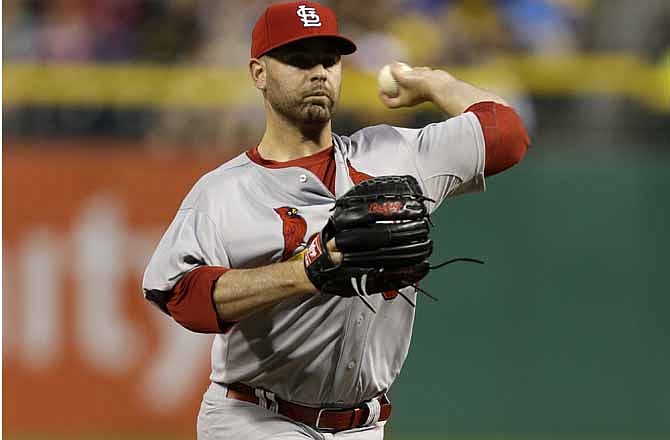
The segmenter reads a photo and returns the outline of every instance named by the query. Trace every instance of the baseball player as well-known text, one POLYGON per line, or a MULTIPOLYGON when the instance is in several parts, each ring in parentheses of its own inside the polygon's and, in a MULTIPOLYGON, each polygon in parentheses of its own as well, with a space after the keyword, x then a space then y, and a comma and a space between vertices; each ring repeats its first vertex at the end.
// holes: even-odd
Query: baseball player
MULTIPOLYGON (((348 137, 331 132, 331 119, 340 95, 341 57, 357 50, 354 42, 340 35, 334 12, 315 2, 295 2, 270 5, 259 19, 252 33, 249 73, 254 86, 263 94, 267 127, 259 144, 202 177, 186 197, 151 258, 143 279, 144 296, 188 330, 215 334, 211 356, 211 384, 204 395, 197 422, 199 440, 246 439, 381 439, 392 406, 386 394, 400 371, 408 351, 415 311, 416 282, 425 272, 410 280, 403 278, 365 290, 367 276, 402 272, 383 267, 356 279, 352 287, 333 279, 339 267, 352 262, 342 247, 363 246, 370 235, 354 235, 346 241, 349 226, 337 229, 343 217, 340 199, 357 200, 374 185, 361 186, 382 176, 406 176, 400 182, 435 211, 445 199, 462 193, 484 191, 484 177, 503 171, 521 160, 530 142, 518 116, 500 97, 458 80, 445 71, 426 68, 403 69, 399 64, 392 65, 392 73, 400 88, 397 97, 379 96, 388 108, 409 107, 428 100, 452 118, 414 130, 386 125, 366 127, 348 137), (335 239, 325 231, 331 226, 339 231, 335 239)), ((424 219, 411 223, 418 227, 423 260, 430 253, 425 241, 424 219)), ((400 205, 384 202, 368 212, 392 215, 400 205)), ((405 223, 392 221, 363 230, 370 231, 405 223)))

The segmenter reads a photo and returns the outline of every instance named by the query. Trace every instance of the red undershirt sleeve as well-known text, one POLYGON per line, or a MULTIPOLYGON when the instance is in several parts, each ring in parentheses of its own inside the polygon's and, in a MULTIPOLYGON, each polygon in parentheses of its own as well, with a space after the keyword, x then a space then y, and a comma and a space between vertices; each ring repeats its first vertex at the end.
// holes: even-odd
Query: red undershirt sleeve
POLYGON ((489 101, 474 104, 465 111, 475 113, 479 121, 484 135, 486 156, 485 163, 485 176, 490 176, 499 173, 521 161, 530 145, 530 140, 522 121, 516 112, 510 107, 489 101))
POLYGON ((217 266, 201 266, 187 273, 175 284, 170 299, 167 304, 167 308, 174 320, 184 327, 192 331, 200 333, 225 333, 236 323, 221 320, 217 314, 213 299, 213 292, 215 284, 219 277, 230 269, 217 266))

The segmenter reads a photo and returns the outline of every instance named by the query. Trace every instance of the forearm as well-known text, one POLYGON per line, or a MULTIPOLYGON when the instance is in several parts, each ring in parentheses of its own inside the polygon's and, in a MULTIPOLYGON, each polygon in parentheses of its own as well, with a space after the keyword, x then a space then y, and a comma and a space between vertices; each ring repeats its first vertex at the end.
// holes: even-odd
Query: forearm
POLYGON ((507 102, 497 95, 493 93, 480 89, 464 81, 457 79, 447 72, 439 70, 435 70, 430 73, 434 76, 429 83, 427 94, 427 99, 434 103, 439 109, 451 116, 455 116, 460 114, 474 104, 486 101, 490 101, 509 106, 507 102))
POLYGON ((216 282, 213 293, 213 299, 217 313, 223 321, 237 321, 261 309, 278 303, 292 297, 313 294, 317 292, 314 286, 309 280, 305 272, 302 259, 298 259, 250 269, 240 269, 230 270, 220 276, 216 282))

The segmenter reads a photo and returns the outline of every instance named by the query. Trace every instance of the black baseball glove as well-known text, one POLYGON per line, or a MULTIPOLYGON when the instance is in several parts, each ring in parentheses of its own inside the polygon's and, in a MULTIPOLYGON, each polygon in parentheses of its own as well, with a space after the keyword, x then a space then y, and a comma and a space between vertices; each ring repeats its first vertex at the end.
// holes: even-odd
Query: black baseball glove
POLYGON ((398 289, 415 284, 429 273, 429 265, 427 259, 433 251, 433 244, 429 236, 429 218, 425 202, 429 199, 424 196, 418 183, 414 177, 408 176, 383 176, 370 179, 356 185, 336 201, 333 213, 324 229, 311 240, 304 256, 305 269, 310 280, 323 293, 348 297, 369 295, 398 289), (326 244, 334 237, 337 249, 344 257, 340 264, 334 264, 329 255, 326 244))

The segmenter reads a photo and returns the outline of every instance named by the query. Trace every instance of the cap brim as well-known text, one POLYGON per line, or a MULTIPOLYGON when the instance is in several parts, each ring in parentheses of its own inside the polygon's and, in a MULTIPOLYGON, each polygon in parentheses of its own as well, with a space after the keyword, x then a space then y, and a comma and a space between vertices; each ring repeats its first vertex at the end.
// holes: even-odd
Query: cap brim
POLYGON ((323 39, 331 40, 337 48, 340 55, 348 55, 353 53, 357 50, 357 46, 349 39, 340 35, 334 34, 319 34, 315 35, 304 35, 283 42, 267 49, 256 57, 260 57, 273 50, 301 40, 320 38, 323 39))
POLYGON ((341 55, 348 55, 354 53, 357 49, 357 47, 353 41, 345 37, 338 35, 332 36, 317 36, 312 38, 324 37, 332 40, 337 47, 338 51, 341 55))

